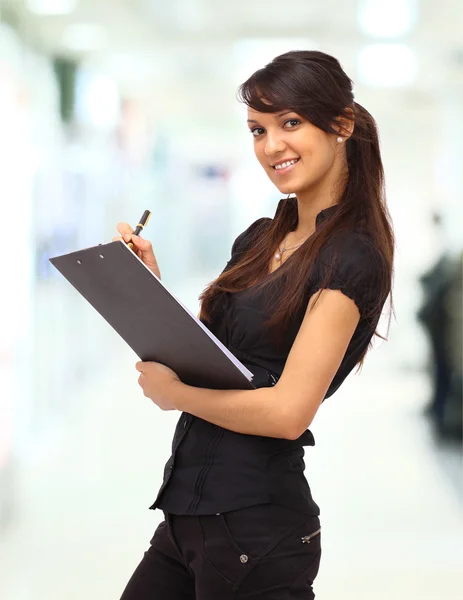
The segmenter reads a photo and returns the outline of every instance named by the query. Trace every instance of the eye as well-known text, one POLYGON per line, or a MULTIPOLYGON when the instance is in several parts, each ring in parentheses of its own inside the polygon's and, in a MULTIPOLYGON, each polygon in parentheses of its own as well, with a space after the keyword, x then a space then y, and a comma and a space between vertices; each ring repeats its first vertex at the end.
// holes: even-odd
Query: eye
POLYGON ((260 135, 264 132, 264 129, 260 127, 256 127, 250 130, 250 131, 254 137, 256 137, 260 135))
POLYGON ((288 123, 291 124, 292 124, 292 126, 288 128, 292 128, 298 125, 299 124, 301 124, 301 122, 299 119, 293 118, 294 119, 290 119, 284 122, 285 127, 288 123))

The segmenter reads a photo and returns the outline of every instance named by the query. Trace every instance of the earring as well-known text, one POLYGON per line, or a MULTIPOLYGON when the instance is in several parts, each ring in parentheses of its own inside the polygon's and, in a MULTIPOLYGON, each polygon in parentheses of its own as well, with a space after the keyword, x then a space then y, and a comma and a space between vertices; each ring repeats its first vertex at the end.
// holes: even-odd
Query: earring
POLYGON ((342 143, 343 142, 343 138, 342 137, 338 137, 337 140, 338 143, 342 143))

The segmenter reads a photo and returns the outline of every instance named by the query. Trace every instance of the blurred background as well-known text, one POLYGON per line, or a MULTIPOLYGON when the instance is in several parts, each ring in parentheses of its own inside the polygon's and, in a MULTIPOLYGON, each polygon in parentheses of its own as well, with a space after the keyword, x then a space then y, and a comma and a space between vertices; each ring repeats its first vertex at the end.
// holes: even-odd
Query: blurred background
MULTIPOLYGON (((390 209, 397 238, 394 311, 387 342, 376 343, 359 376, 352 374, 338 393, 323 404, 311 428, 318 444, 306 454, 306 474, 322 512, 323 558, 315 589, 319 599, 392 600, 463 598, 462 342, 463 104, 463 3, 452 0, 304 0, 282 1, 142 0, 0 0, 0 222, 2 229, 0 347, 0 597, 5 600, 118 599, 163 514, 147 510, 157 492, 177 415, 161 412, 146 400, 137 386, 136 356, 48 262, 48 257, 110 241, 120 220, 135 224, 145 207, 154 212, 145 235, 152 240, 165 285, 196 314, 200 292, 225 267, 234 238, 259 216, 273 216, 279 196, 255 160, 244 109, 234 97, 239 84, 276 55, 294 49, 318 49, 336 56, 354 82, 356 99, 376 117, 380 130, 390 209)), ((387 335, 387 317, 379 329, 387 335)))

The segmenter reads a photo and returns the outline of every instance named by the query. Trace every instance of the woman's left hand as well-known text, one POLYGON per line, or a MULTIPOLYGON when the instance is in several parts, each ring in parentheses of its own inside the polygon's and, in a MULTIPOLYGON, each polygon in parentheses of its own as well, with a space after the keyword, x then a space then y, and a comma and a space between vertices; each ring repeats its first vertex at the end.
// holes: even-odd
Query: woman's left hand
POLYGON ((172 391, 176 388, 177 384, 181 381, 174 371, 161 363, 153 362, 145 362, 141 361, 136 363, 136 368, 140 373, 138 382, 143 390, 144 395, 153 401, 160 409, 165 411, 170 410, 175 410, 172 391))

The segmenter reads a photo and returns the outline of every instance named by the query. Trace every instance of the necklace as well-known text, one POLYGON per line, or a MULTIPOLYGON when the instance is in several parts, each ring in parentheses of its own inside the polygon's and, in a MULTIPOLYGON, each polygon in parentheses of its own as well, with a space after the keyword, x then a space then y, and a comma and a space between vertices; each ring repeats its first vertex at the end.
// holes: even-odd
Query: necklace
POLYGON ((287 234, 284 241, 284 245, 282 249, 279 248, 275 255, 275 259, 280 262, 282 260, 282 256, 285 251, 287 251, 298 248, 299 247, 305 242, 307 238, 302 242, 299 244, 295 246, 287 248, 286 247, 287 238, 289 234, 287 234))

